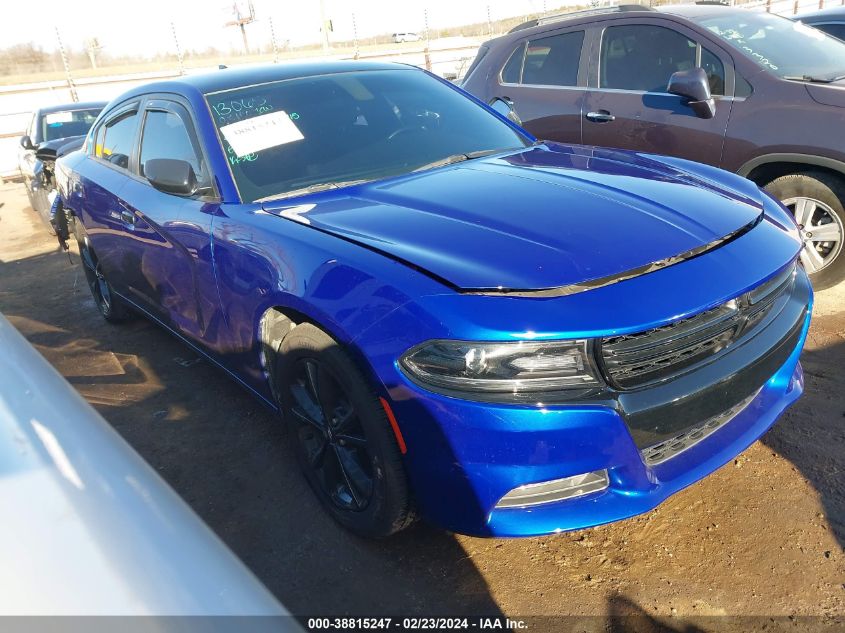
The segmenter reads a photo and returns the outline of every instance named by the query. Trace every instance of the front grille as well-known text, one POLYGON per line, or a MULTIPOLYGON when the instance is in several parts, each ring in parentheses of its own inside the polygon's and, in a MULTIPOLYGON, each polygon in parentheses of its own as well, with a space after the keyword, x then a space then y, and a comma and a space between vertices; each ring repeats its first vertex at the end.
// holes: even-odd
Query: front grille
POLYGON ((647 465, 652 466, 665 462, 697 444, 740 414, 756 397, 760 393, 759 389, 739 403, 678 435, 642 450, 641 454, 644 461, 647 465))
POLYGON ((671 378, 727 348, 762 321, 777 299, 794 284, 795 266, 792 267, 749 292, 709 310, 664 326, 636 333, 604 338, 601 344, 601 357, 606 375, 615 386, 624 389, 633 389, 671 378))

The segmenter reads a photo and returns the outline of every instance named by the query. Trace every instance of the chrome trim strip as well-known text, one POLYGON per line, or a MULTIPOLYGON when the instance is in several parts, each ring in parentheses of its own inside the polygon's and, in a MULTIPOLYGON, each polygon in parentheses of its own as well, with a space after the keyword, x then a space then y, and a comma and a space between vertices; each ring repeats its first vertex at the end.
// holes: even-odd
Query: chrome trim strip
POLYGON ((463 290, 460 294, 479 295, 528 297, 556 297, 567 296, 607 286, 658 271, 694 258, 716 249, 746 234, 762 221, 764 214, 762 210, 760 214, 748 224, 725 236, 677 255, 666 258, 626 271, 570 285, 552 288, 540 289, 510 289, 496 288, 463 290))
POLYGON ((582 91, 590 89, 586 86, 570 85, 559 85, 535 84, 500 82, 500 87, 525 88, 560 90, 578 90, 582 91))

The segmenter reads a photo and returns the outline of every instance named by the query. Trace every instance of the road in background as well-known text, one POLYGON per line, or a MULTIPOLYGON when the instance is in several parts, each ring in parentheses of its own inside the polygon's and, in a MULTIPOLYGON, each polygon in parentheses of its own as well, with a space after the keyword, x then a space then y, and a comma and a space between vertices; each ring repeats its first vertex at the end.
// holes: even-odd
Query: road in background
MULTIPOLYGON (((762 440, 708 478, 674 496, 653 512, 615 524, 549 537, 514 540, 468 538, 420 524, 382 543, 363 541, 340 529, 323 511, 298 470, 282 422, 218 370, 198 358, 173 337, 143 319, 123 326, 108 325, 98 316, 75 253, 71 266, 37 215, 28 208, 20 185, 0 191, 0 310, 174 488, 276 596, 294 614, 502 614, 510 616, 569 614, 588 616, 638 614, 645 620, 659 618, 675 631, 697 630, 680 619, 730 615, 820 616, 812 621, 781 621, 783 629, 763 618, 740 622, 735 630, 804 630, 808 622, 840 626, 845 615, 845 477, 845 372, 845 284, 820 294, 803 359, 807 393, 762 440)), ((725 629, 726 620, 703 620, 699 630, 725 629)), ((585 620, 579 630, 606 630, 598 620, 585 620)))

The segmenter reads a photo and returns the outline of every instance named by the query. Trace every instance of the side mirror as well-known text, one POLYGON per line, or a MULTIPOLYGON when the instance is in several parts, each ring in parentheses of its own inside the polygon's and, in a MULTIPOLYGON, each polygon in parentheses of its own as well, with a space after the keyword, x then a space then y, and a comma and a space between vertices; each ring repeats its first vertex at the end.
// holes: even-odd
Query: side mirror
POLYGON ((687 100, 685 104, 690 107, 699 118, 708 119, 715 117, 715 103, 710 93, 709 82, 705 71, 701 67, 672 73, 669 81, 667 91, 672 94, 682 97, 687 100))
POLYGON ((143 166, 144 175, 154 188, 164 192, 179 195, 193 195, 198 189, 196 175, 190 163, 186 161, 175 159, 148 159, 143 166))
POLYGON ((496 97, 489 104, 492 109, 501 115, 507 118, 514 123, 521 126, 522 122, 515 110, 513 101, 507 98, 496 97))
POLYGON ((35 156, 41 162, 55 160, 57 156, 57 152, 54 148, 46 147, 46 148, 42 146, 40 149, 36 149, 35 156))
POLYGON ((26 150, 30 150, 35 149, 35 147, 29 135, 23 135, 20 139, 20 144, 22 148, 26 150))

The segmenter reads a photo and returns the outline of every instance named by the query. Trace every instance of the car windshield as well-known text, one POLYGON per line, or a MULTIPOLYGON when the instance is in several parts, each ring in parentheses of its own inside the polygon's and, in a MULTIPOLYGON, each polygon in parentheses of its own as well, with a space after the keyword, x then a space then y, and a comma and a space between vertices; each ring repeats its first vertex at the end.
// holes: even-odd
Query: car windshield
POLYGON ((252 201, 404 174, 440 162, 474 158, 490 151, 526 147, 530 140, 456 90, 426 74, 409 68, 328 74, 245 87, 206 95, 243 202, 252 201))
POLYGON ((70 110, 45 113, 42 118, 42 138, 46 141, 69 137, 85 135, 88 131, 100 112, 100 108, 90 109, 70 110))
POLYGON ((845 43, 818 30, 798 22, 766 13, 753 13, 749 11, 731 11, 717 17, 697 18, 699 24, 732 44, 757 63, 781 77, 810 80, 829 81, 845 75, 845 43))

